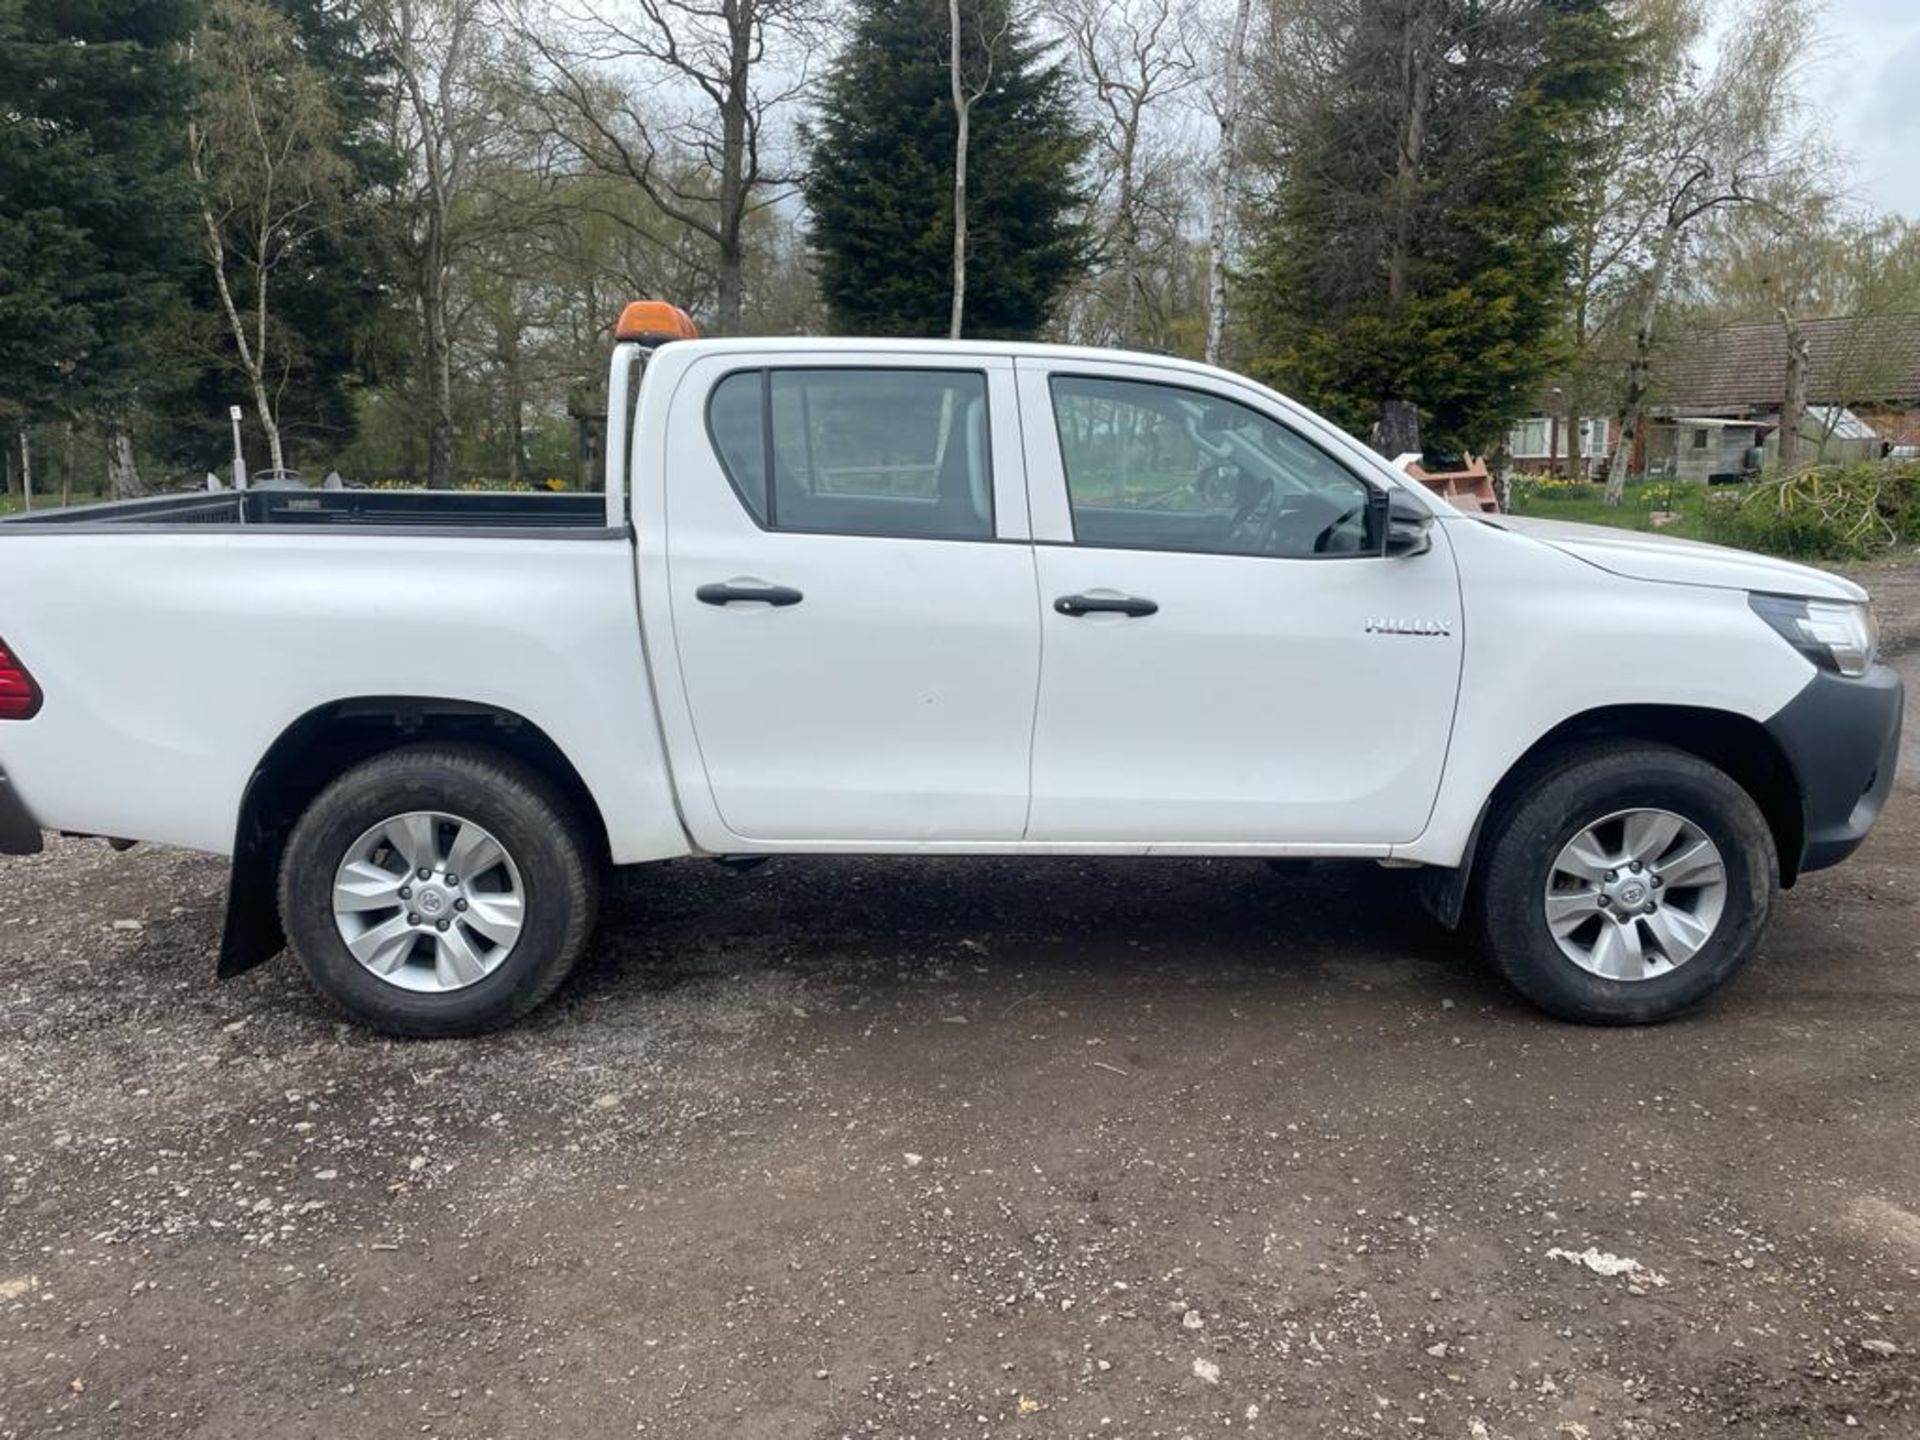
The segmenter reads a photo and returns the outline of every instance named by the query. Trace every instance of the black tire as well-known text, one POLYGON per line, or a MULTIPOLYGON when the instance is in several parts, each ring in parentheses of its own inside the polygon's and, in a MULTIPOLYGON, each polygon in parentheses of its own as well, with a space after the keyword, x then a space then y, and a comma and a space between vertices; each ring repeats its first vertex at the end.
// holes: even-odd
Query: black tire
POLYGON ((290 947, 317 988, 351 1017, 374 1030, 400 1036, 445 1037, 477 1034, 509 1024, 545 1002, 565 979, 588 943, 597 907, 600 871, 573 805, 542 776, 509 758, 480 747, 421 745, 388 752, 348 770, 317 797, 296 823, 285 849, 279 880, 279 907, 290 947), (352 956, 335 922, 332 896, 335 873, 358 838, 384 820, 413 811, 442 812, 475 822, 496 838, 518 867, 525 907, 522 931, 496 970, 462 988, 435 993, 403 989, 373 973, 352 956))
POLYGON ((1694 756, 1672 748, 1641 744, 1606 744, 1568 753, 1532 777, 1525 790, 1497 817, 1488 841, 1479 895, 1481 924, 1493 965, 1512 987, 1552 1016, 1581 1023, 1614 1025, 1658 1023, 1688 1011, 1729 981, 1752 958, 1777 892, 1778 862, 1772 832, 1751 796, 1727 774, 1694 756), (1548 926, 1544 896, 1555 858, 1582 830, 1617 812, 1640 807, 1670 811, 1697 825, 1721 852, 1728 889, 1718 923, 1698 953, 1662 974, 1630 981, 1605 978, 1583 968, 1563 952, 1548 926))

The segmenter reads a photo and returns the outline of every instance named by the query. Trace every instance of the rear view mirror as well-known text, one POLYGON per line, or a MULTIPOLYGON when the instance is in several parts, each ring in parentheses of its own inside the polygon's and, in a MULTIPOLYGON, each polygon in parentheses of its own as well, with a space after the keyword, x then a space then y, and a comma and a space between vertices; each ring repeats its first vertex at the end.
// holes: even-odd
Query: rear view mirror
POLYGON ((1433 517, 1429 510, 1406 492, 1396 488, 1387 493, 1384 506, 1385 529, 1383 554, 1390 557, 1410 557, 1424 553, 1431 548, 1430 529, 1433 517))

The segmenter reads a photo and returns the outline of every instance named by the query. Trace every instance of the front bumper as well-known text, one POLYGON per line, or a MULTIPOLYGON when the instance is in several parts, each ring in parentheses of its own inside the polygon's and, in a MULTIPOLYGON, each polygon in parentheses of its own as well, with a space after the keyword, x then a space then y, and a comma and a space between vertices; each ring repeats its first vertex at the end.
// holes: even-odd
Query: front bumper
POLYGON ((0 854, 23 855, 39 853, 43 844, 40 828, 7 778, 4 771, 0 769, 0 854))
POLYGON ((1790 763, 1802 797, 1805 836, 1798 869, 1804 872, 1838 864, 1856 850, 1880 815, 1892 787, 1900 751, 1905 689, 1896 670, 1877 663, 1863 677, 1849 678, 1821 669, 1796 697, 1765 724, 1790 763))

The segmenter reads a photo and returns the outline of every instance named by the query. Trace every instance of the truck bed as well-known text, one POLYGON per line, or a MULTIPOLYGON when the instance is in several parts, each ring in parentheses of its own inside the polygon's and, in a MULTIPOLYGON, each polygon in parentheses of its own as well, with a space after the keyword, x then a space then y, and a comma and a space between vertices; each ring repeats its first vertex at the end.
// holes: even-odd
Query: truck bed
POLYGON ((550 533, 555 530, 605 531, 608 527, 606 496, 589 493, 260 489, 247 491, 168 495, 95 505, 43 510, 4 519, 0 527, 56 527, 64 533, 105 526, 117 531, 164 526, 202 530, 253 527, 342 526, 414 533, 441 531, 550 533))

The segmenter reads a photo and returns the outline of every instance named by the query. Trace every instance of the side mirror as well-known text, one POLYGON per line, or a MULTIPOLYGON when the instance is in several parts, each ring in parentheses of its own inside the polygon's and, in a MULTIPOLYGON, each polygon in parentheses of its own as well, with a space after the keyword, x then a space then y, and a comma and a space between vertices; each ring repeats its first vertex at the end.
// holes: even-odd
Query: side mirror
POLYGON ((1388 492, 1384 507, 1385 515, 1383 554, 1389 557, 1410 557, 1425 553, 1431 548, 1430 528, 1433 518, 1432 513, 1398 488, 1388 492))

